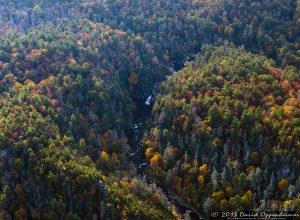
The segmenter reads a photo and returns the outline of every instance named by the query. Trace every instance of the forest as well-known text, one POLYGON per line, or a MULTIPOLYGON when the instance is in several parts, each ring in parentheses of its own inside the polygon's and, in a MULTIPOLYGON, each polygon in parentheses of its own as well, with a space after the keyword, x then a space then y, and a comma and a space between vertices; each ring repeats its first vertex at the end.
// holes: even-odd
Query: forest
POLYGON ((211 212, 232 211, 282 211, 300 214, 300 0, 87 0, 0 0, 0 219, 16 220, 45 219, 111 219, 210 219, 211 212), (176 63, 184 63, 180 68, 176 68, 176 63))

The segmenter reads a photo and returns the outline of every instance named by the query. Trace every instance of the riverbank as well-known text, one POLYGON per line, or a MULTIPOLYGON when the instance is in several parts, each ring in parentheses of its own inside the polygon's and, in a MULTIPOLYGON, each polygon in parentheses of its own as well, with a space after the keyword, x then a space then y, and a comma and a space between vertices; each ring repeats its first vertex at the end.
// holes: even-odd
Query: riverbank
MULTIPOLYGON (((131 158, 135 164, 137 171, 137 175, 141 178, 145 176, 148 181, 152 183, 151 178, 146 176, 146 165, 145 148, 141 142, 144 134, 151 126, 151 116, 153 104, 147 105, 146 100, 138 98, 132 98, 136 106, 136 110, 134 113, 133 122, 133 126, 128 134, 128 138, 129 144, 132 148, 134 152, 131 154, 131 158)), ((161 186, 160 187, 162 191, 168 198, 172 204, 175 208, 176 215, 178 219, 188 219, 195 220, 204 219, 197 210, 188 204, 180 197, 168 190, 161 186)), ((181 61, 174 61, 171 70, 172 74, 166 77, 167 79, 178 73, 180 70, 186 66, 188 62, 192 61, 198 56, 194 54, 188 56, 181 61)))

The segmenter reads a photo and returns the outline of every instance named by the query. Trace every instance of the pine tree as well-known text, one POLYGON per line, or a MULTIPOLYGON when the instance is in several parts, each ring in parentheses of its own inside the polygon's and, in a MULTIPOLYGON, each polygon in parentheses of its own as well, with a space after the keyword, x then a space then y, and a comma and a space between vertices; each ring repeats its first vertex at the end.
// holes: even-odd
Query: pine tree
POLYGON ((213 207, 213 204, 210 197, 209 197, 207 198, 206 198, 205 202, 203 204, 203 212, 207 214, 208 214, 212 211, 213 207))
POLYGON ((214 166, 213 171, 211 175, 211 179, 213 186, 213 191, 215 192, 217 189, 219 185, 218 178, 219 180, 219 175, 216 169, 215 168, 214 166))

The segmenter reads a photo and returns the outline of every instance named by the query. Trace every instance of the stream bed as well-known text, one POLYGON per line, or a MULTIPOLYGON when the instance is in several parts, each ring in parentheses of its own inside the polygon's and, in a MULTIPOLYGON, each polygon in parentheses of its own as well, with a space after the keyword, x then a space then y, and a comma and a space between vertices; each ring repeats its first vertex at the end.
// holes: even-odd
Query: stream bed
POLYGON ((129 133, 128 132, 128 137, 129 145, 133 147, 134 151, 132 155, 132 159, 136 166, 138 176, 145 176, 146 164, 145 148, 141 142, 142 140, 143 135, 147 129, 150 124, 152 108, 152 105, 146 105, 144 99, 136 98, 133 99, 133 100, 135 104, 136 108, 133 119, 133 125, 129 133))
MULTIPOLYGON (((136 110, 134 114, 133 122, 133 126, 128 134, 128 141, 130 146, 132 146, 134 151, 132 155, 132 159, 136 166, 137 171, 137 175, 142 178, 142 177, 146 177, 150 183, 150 178, 147 178, 146 173, 146 165, 145 148, 141 142, 144 134, 148 128, 150 130, 151 122, 151 115, 153 104, 154 103, 150 103, 150 105, 146 105, 146 99, 136 98, 132 98, 136 106, 136 110)), ((174 194, 161 186, 159 186, 164 194, 167 196, 171 203, 175 206, 177 211, 180 215, 184 216, 184 219, 198 220, 201 219, 199 213, 187 204, 179 197, 174 194)), ((177 72, 186 66, 187 62, 194 60, 196 56, 195 55, 191 55, 180 61, 174 61, 171 70, 172 74, 177 74, 177 72)))

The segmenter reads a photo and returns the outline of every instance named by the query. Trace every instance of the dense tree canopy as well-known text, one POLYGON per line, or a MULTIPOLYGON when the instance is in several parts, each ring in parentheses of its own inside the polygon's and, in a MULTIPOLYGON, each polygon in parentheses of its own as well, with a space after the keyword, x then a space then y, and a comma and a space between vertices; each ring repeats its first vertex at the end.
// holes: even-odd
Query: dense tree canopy
MULTIPOLYGON (((300 212, 299 188, 300 110, 300 0, 292 0, 86 0, 0 0, 0 219, 167 219, 182 218, 163 193, 152 181, 157 183, 187 206, 207 215, 210 211, 251 210, 283 210, 300 212), (132 160, 132 155, 138 154, 128 139, 134 123, 137 100, 151 96, 154 103, 152 121, 146 120, 149 129, 144 135, 143 142, 140 154, 145 154, 147 165, 147 179, 137 178, 136 165, 132 160), (178 73, 176 63, 198 53, 197 58, 178 73), (176 73, 168 81, 161 82, 172 73, 176 73)), ((138 162, 144 164, 145 158, 138 162)))
POLYGON ((155 123, 151 131, 145 138, 146 154, 149 162, 150 172, 156 179, 184 198, 200 210, 205 208, 207 213, 212 210, 241 210, 248 211, 256 209, 265 210, 299 210, 299 200, 296 195, 299 190, 299 156, 300 132, 299 71, 293 67, 288 67, 283 70, 275 67, 273 61, 261 56, 246 52, 244 48, 232 48, 228 45, 220 48, 204 46, 201 55, 177 75, 161 85, 161 92, 157 98, 154 108, 155 123))

